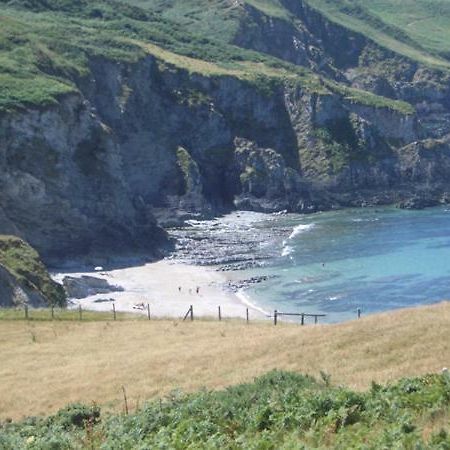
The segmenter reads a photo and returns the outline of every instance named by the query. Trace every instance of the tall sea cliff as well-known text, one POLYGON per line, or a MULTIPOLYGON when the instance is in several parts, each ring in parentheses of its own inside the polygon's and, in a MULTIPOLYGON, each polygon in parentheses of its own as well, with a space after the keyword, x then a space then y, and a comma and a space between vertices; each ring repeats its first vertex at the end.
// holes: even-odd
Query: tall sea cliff
MULTIPOLYGON (((224 48, 241 49, 250 61, 227 63, 213 57, 201 59, 194 50, 182 51, 141 36, 126 36, 127 44, 140 51, 131 59, 83 48, 83 73, 61 72, 57 64, 36 66, 43 75, 68 82, 68 92, 56 93, 52 102, 17 102, 0 109, 0 233, 15 234, 27 240, 50 262, 85 254, 110 255, 157 254, 169 244, 162 226, 179 224, 186 218, 206 218, 231 210, 311 212, 345 206, 396 203, 406 207, 420 207, 445 202, 450 198, 450 128, 449 77, 445 68, 430 66, 385 47, 366 36, 333 21, 306 2, 280 1, 289 21, 246 2, 227 3, 236 25, 224 48)), ((97 2, 96 18, 82 1, 79 10, 68 0, 62 10, 52 2, 35 2, 32 9, 24 2, 2 2, 4 17, 20 14, 21 21, 44 17, 49 13, 89 20, 89 27, 102 27, 106 22, 104 9, 115 2, 97 2)), ((125 11, 121 20, 136 27, 135 18, 125 11)), ((47 38, 45 45, 52 51, 55 43, 47 38)), ((142 25, 151 22, 143 11, 142 25)))

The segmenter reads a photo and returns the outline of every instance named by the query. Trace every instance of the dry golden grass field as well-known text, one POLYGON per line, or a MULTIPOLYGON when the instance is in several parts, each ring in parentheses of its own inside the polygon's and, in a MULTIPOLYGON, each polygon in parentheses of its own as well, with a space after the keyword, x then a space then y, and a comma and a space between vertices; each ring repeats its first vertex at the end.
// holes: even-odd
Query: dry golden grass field
POLYGON ((317 375, 322 371, 330 374, 332 382, 359 389, 368 387, 372 380, 385 383, 400 377, 436 372, 450 365, 450 303, 404 310, 367 317, 360 320, 337 325, 313 325, 302 327, 281 322, 276 328, 272 323, 229 321, 196 321, 192 322, 169 321, 66 322, 60 321, 0 321, 0 420, 52 413, 70 402, 97 403, 107 409, 120 410, 123 404, 122 389, 124 385, 132 410, 145 400, 165 395, 176 387, 189 392, 203 387, 214 389, 246 381, 275 368, 317 375))

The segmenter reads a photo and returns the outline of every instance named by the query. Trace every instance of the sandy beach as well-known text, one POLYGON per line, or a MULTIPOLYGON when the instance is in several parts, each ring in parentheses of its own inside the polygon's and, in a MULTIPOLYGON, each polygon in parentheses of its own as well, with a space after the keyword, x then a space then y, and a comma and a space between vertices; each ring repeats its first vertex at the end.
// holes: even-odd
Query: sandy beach
POLYGON ((123 292, 112 292, 94 295, 81 299, 70 299, 74 308, 80 305, 85 309, 101 311, 111 311, 113 302, 117 311, 147 314, 147 309, 140 309, 141 304, 150 305, 152 317, 183 317, 192 304, 196 316, 206 317, 211 316, 217 317, 219 305, 224 317, 238 317, 245 318, 248 307, 253 318, 265 318, 264 312, 256 307, 246 302, 246 297, 242 292, 236 293, 225 290, 224 286, 228 280, 239 280, 239 273, 227 272, 220 272, 211 267, 189 265, 177 263, 167 260, 163 260, 154 263, 108 271, 98 271, 73 273, 58 273, 53 275, 56 281, 61 282, 64 276, 79 277, 85 275, 103 279, 111 285, 116 285, 123 288, 123 292))

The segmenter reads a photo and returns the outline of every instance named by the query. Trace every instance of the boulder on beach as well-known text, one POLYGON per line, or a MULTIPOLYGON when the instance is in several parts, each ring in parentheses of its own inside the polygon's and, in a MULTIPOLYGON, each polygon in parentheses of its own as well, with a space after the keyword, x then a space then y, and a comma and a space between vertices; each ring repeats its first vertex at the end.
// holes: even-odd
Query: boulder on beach
POLYGON ((100 294, 104 294, 112 292, 120 292, 124 290, 121 286, 112 285, 108 283, 108 281, 100 278, 84 275, 80 277, 74 277, 68 276, 64 277, 63 282, 64 288, 69 298, 73 298, 80 299, 88 297, 92 295, 100 294))

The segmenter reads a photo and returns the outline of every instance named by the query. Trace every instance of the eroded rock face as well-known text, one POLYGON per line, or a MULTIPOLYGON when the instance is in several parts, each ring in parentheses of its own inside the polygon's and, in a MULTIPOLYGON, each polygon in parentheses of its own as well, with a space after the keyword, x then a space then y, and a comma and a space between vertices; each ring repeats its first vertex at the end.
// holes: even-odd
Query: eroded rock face
POLYGON ((0 222, 3 226, 1 232, 13 232, 23 237, 42 252, 45 259, 113 250, 118 253, 142 246, 150 250, 163 241, 164 233, 157 228, 150 211, 134 200, 123 177, 121 157, 114 133, 92 112, 92 105, 80 96, 74 95, 65 98, 56 106, 43 110, 32 110, 3 118, 0 123, 2 138, 0 146, 0 169, 2 173, 0 180, 0 222))
POLYGON ((302 188, 301 177, 294 169, 287 167, 284 158, 274 150, 260 148, 253 142, 237 137, 234 142, 235 146, 235 158, 241 189, 241 193, 235 197, 235 206, 239 209, 247 209, 264 212, 270 212, 284 210, 291 210, 296 208, 295 204, 302 195, 302 188))
POLYGON ((24 241, 14 236, 10 236, 0 235, 0 307, 18 307, 26 305, 37 307, 60 306, 65 306, 66 302, 66 296, 62 286, 52 280, 47 270, 41 261, 37 252, 24 241))
POLYGON ((23 288, 18 284, 16 279, 12 276, 6 268, 0 265, 0 297, 2 300, 0 305, 3 307, 12 307, 21 306, 29 302, 29 298, 23 288))
POLYGON ((34 307, 47 307, 50 305, 47 298, 39 292, 34 289, 28 288, 22 284, 4 267, 0 266, 0 306, 4 308, 13 308, 22 307, 26 305, 34 307))

